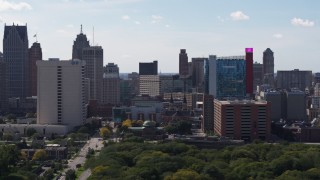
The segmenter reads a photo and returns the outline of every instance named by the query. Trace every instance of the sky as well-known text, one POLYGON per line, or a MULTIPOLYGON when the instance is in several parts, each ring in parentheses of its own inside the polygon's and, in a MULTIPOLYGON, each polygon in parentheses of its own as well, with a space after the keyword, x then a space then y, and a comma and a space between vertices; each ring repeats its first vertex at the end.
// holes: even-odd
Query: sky
MULTIPOLYGON (((138 72, 139 62, 150 62, 158 59, 158 72, 171 73, 178 72, 179 56, 180 49, 186 49, 190 62, 192 57, 206 57, 210 55, 225 56, 244 55, 246 46, 254 48, 254 61, 261 63, 264 49, 269 48, 274 52, 275 62, 275 70, 291 70, 296 69, 320 72, 320 1, 316 0, 223 0, 40 0, 0 0, 0 23, 3 28, 0 28, 0 33, 3 37, 4 25, 16 24, 23 25, 28 24, 29 47, 36 41, 35 34, 42 47, 44 59, 57 57, 63 60, 71 59, 73 42, 80 31, 81 23, 83 27, 83 33, 87 35, 91 45, 100 45, 104 50, 104 64, 112 62, 118 64, 121 73, 138 72)), ((0 48, 2 52, 2 42, 0 48)))

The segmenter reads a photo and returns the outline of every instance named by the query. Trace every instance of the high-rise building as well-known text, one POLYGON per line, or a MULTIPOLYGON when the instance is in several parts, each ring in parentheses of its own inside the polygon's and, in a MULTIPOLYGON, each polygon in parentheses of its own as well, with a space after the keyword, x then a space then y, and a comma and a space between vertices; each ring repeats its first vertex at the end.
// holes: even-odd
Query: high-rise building
POLYGON ((294 91, 287 91, 286 93, 287 97, 286 102, 287 100, 287 114, 286 118, 287 120, 296 121, 302 121, 306 120, 307 116, 306 115, 306 96, 305 92, 297 90, 292 90, 294 91))
POLYGON ((287 71, 277 71, 277 86, 275 87, 282 89, 287 89, 289 90, 293 88, 297 88, 302 91, 305 91, 306 88, 311 89, 312 83, 312 71, 307 71, 309 70, 303 71, 302 71, 298 69, 293 69, 295 70, 287 71))
POLYGON ((9 26, 5 25, 3 43, 3 57, 7 67, 6 71, 8 82, 8 97, 22 97, 22 98, 27 96, 27 86, 29 85, 27 81, 28 77, 29 64, 28 59, 28 41, 27 26, 23 26, 15 25, 9 26))
POLYGON ((232 138, 237 140, 241 139, 249 141, 256 139, 268 140, 270 137, 271 122, 270 119, 270 112, 269 110, 270 106, 268 102, 264 101, 246 101, 248 100, 240 101, 224 101, 214 100, 214 128, 215 132, 220 136, 224 136, 232 138))
POLYGON ((155 61, 151 62, 140 62, 139 65, 139 75, 158 75, 158 61, 155 61))
POLYGON ((140 95, 158 96, 160 95, 160 79, 159 75, 140 75, 139 79, 140 83, 139 89, 140 91, 140 95))
POLYGON ((80 34, 78 34, 76 39, 73 44, 72 57, 72 59, 81 59, 82 61, 82 52, 83 48, 85 48, 90 47, 89 40, 88 42, 87 38, 85 34, 83 34, 82 28, 82 24, 81 27, 80 34))
POLYGON ((51 59, 48 61, 37 61, 38 75, 37 84, 38 88, 37 95, 37 124, 52 124, 67 125, 71 129, 76 126, 81 125, 85 123, 86 115, 86 108, 84 100, 84 82, 85 62, 78 60, 61 61, 58 59, 51 59))
POLYGON ((205 61, 205 93, 208 94, 215 96, 216 96, 217 90, 217 81, 216 76, 217 78, 217 71, 216 67, 217 61, 217 57, 214 55, 210 55, 208 60, 205 61))
POLYGON ((105 67, 105 71, 103 77, 103 90, 102 97, 103 95, 102 102, 104 104, 109 104, 116 105, 120 103, 120 83, 119 72, 119 68, 116 64, 112 63, 108 63, 105 67))
POLYGON ((35 42, 31 47, 29 50, 29 87, 28 96, 36 96, 37 94, 37 70, 36 61, 41 60, 42 60, 42 50, 40 44, 41 43, 35 42))
POLYGON ((257 86, 259 86, 263 84, 263 64, 255 62, 253 65, 253 92, 256 92, 257 90, 257 86))
POLYGON ((85 70, 85 77, 90 79, 90 95, 89 100, 96 100, 99 102, 97 103, 102 103, 102 96, 103 66, 103 50, 101 46, 93 46, 89 47, 83 48, 82 53, 82 60, 86 61, 85 70))
POLYGON ((0 112, 5 112, 7 110, 8 106, 7 90, 6 69, 6 64, 3 60, 3 55, 0 51, 0 88, 0 112))
POLYGON ((214 130, 214 97, 213 95, 205 94, 203 97, 203 121, 202 130, 206 132, 210 131, 213 132, 214 130))
POLYGON ((263 64, 264 82, 265 84, 269 84, 272 87, 274 87, 274 55, 273 51, 269 48, 267 48, 263 53, 263 64))
POLYGON ((217 89, 216 98, 220 99, 231 98, 237 98, 241 99, 245 97, 246 93, 246 66, 245 57, 243 56, 231 56, 229 57, 218 57, 216 63, 216 73, 217 89))
POLYGON ((180 77, 185 78, 183 77, 187 77, 189 75, 188 62, 188 56, 186 52, 186 49, 180 49, 179 60, 179 73, 180 77))
POLYGON ((193 87, 203 89, 204 81, 204 62, 209 58, 192 58, 192 75, 193 87))
POLYGON ((246 92, 247 96, 252 96, 253 94, 253 48, 246 48, 245 50, 246 54, 246 58, 245 56, 246 62, 246 92))
POLYGON ((314 79, 313 80, 314 84, 319 83, 320 83, 320 73, 318 72, 314 74, 314 79))

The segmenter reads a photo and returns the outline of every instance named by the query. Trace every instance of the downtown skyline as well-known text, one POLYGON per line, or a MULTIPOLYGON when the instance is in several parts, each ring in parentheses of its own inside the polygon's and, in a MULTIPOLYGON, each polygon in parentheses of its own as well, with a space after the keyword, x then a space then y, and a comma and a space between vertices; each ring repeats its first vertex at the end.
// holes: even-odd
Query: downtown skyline
MULTIPOLYGON (((98 45, 104 49, 104 65, 110 62, 118 64, 121 73, 138 71, 139 62, 148 62, 158 60, 159 65, 158 72, 178 72, 179 58, 180 49, 186 49, 190 62, 192 57, 207 57, 211 54, 219 56, 244 55, 246 47, 254 47, 254 61, 262 63, 263 50, 270 47, 275 57, 275 70, 291 70, 296 68, 318 72, 320 53, 317 46, 320 41, 319 20, 320 14, 319 10, 320 2, 306 2, 299 0, 280 2, 273 0, 266 2, 249 0, 245 2, 238 0, 234 0, 230 2, 203 0, 205 1, 188 1, 176 0, 172 1, 142 0, 99 0, 91 1, 87 0, 33 1, 14 1, 0 0, 0 24, 3 26, 0 31, 3 35, 4 25, 12 25, 12 23, 28 26, 29 46, 37 40, 32 35, 37 34, 38 41, 43 48, 43 59, 56 57, 64 60, 71 59, 73 42, 80 31, 80 25, 83 24, 83 31, 87 36, 91 45, 98 45), (93 43, 93 26, 94 28, 94 44, 93 43)), ((0 47, 2 52, 3 43, 0 47)))

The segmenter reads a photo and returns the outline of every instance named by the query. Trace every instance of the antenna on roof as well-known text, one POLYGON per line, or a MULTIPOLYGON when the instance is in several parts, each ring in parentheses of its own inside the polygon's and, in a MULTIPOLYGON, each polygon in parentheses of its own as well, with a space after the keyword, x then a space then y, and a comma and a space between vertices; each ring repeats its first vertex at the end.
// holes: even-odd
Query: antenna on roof
POLYGON ((93 47, 94 45, 94 25, 93 27, 93 47))
POLYGON ((82 25, 81 23, 81 29, 80 34, 83 34, 82 25))

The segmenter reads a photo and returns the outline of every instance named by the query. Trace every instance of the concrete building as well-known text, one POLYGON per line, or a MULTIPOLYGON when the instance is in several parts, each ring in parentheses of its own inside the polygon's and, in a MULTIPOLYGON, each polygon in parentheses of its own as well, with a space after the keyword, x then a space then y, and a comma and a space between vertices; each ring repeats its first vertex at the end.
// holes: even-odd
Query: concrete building
POLYGON ((195 88, 199 88, 200 91, 197 92, 202 92, 204 83, 204 62, 209 58, 192 58, 192 79, 193 87, 195 88))
POLYGON ((286 115, 286 95, 284 92, 276 91, 269 91, 265 92, 260 92, 260 98, 267 101, 269 103, 270 107, 270 117, 271 121, 277 122, 278 121, 281 119, 285 119, 286 115))
POLYGON ((212 95, 205 94, 203 97, 203 117, 202 130, 205 132, 213 132, 214 130, 214 96, 212 95))
POLYGON ((297 88, 302 91, 305 91, 306 88, 310 89, 312 84, 312 71, 301 71, 298 69, 293 69, 295 70, 287 71, 277 71, 277 88, 284 89, 288 89, 297 88))
POLYGON ((236 140, 241 140, 251 141, 258 138, 264 140, 268 140, 270 136, 270 128, 271 124, 270 117, 269 104, 265 101, 224 101, 214 100, 214 132, 221 136, 229 137, 236 140))
POLYGON ((302 121, 306 120, 306 96, 304 92, 302 91, 293 91, 289 92, 286 92, 287 98, 287 115, 286 119, 288 120, 295 121, 302 121))
POLYGON ((82 53, 82 60, 84 60, 86 64, 85 67, 85 78, 89 78, 90 80, 90 95, 89 100, 96 100, 99 102, 97 103, 102 103, 102 96, 103 66, 103 50, 101 46, 93 46, 89 47, 83 48, 82 53))
POLYGON ((7 87, 8 97, 27 97, 28 81, 29 60, 28 55, 28 41, 27 26, 23 26, 15 25, 9 26, 5 25, 3 41, 3 57, 7 67, 6 69, 6 73, 8 81, 7 87))
POLYGON ((57 59, 53 59, 48 61, 37 61, 38 73, 38 87, 37 91, 38 95, 37 108, 37 123, 43 125, 49 124, 50 125, 67 125, 70 131, 74 127, 84 124, 86 119, 86 109, 84 99, 84 82, 85 62, 80 60, 61 61, 57 59))
POLYGON ((41 60, 42 60, 42 51, 40 43, 37 42, 33 43, 33 44, 29 50, 29 87, 28 96, 37 96, 37 70, 36 61, 41 60))
POLYGON ((139 65, 139 75, 158 75, 158 61, 155 61, 151 62, 140 62, 139 65))
POLYGON ((83 35, 82 26, 81 24, 81 27, 80 34, 77 35, 76 39, 73 43, 72 52, 72 59, 78 59, 82 60, 82 53, 84 52, 82 52, 84 48, 86 48, 90 47, 89 40, 88 42, 87 37, 84 33, 83 35))
POLYGON ((210 55, 208 60, 205 61, 205 93, 208 94, 215 96, 216 96, 217 92, 217 71, 216 67, 217 61, 216 63, 217 57, 214 55, 210 55))
POLYGON ((259 86, 263 84, 263 76, 264 78, 263 71, 263 64, 255 62, 253 65, 253 92, 257 92, 257 86, 259 86))
POLYGON ((6 74, 6 65, 2 58, 1 59, 2 53, 0 52, 0 84, 0 113, 3 112, 4 112, 8 109, 8 105, 7 90, 7 86, 6 81, 7 83, 6 74))
POLYGON ((186 52, 186 49, 180 49, 179 60, 179 74, 181 78, 184 78, 188 76, 189 75, 188 62, 188 56, 186 52))
POLYGON ((274 55, 273 51, 269 48, 267 48, 263 53, 263 64, 264 82, 265 84, 269 84, 272 87, 274 87, 274 55))
POLYGON ((139 85, 140 95, 158 96, 160 95, 160 79, 159 75, 140 75, 139 80, 139 85))
POLYGON ((320 96, 320 83, 316 83, 314 87, 314 96, 320 96))
POLYGON ((120 103, 120 83, 119 72, 119 68, 116 64, 112 63, 108 63, 105 68, 105 72, 103 76, 103 94, 102 103, 105 104, 109 104, 116 105, 120 103))

